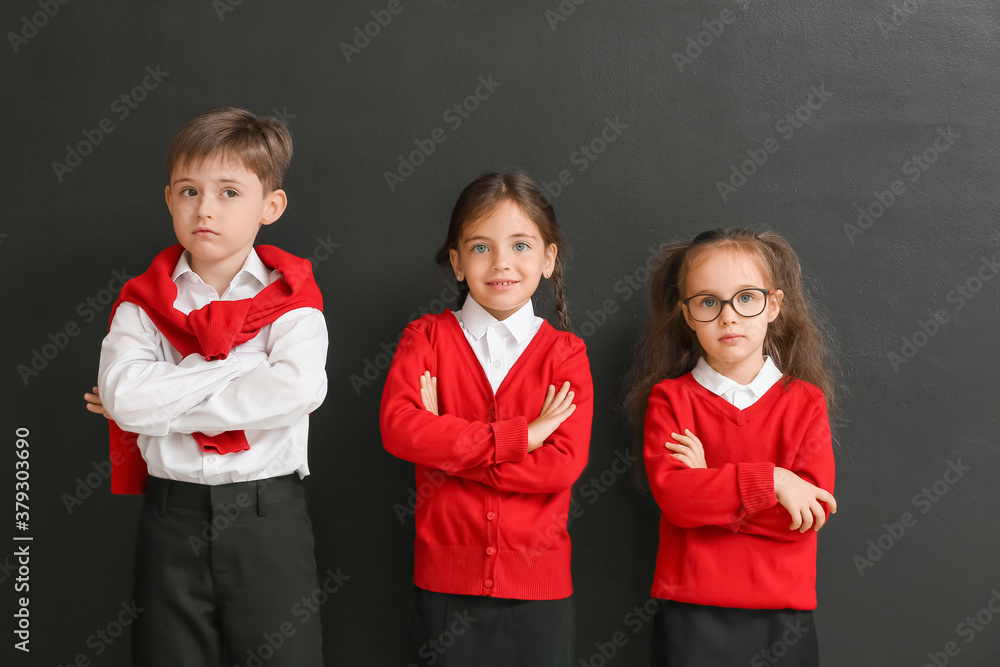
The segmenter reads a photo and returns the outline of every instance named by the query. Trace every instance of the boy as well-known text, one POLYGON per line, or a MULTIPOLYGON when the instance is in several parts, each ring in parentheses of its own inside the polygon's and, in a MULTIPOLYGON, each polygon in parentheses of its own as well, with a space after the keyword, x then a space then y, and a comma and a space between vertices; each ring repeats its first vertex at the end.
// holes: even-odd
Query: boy
POLYGON ((134 665, 184 667, 260 664, 301 667, 322 665, 319 614, 303 620, 291 613, 296 602, 318 590, 312 529, 301 479, 307 475, 308 414, 322 404, 327 388, 325 365, 328 341, 321 299, 309 262, 269 246, 252 247, 259 228, 277 221, 288 203, 281 184, 292 154, 291 135, 281 122, 231 107, 204 112, 186 123, 173 140, 168 155, 169 184, 164 192, 179 244, 160 253, 146 272, 126 284, 113 310, 109 332, 102 345, 98 396, 88 396, 92 411, 101 412, 101 399, 112 426, 113 493, 145 493, 137 539, 133 592, 140 612, 131 635, 134 665))

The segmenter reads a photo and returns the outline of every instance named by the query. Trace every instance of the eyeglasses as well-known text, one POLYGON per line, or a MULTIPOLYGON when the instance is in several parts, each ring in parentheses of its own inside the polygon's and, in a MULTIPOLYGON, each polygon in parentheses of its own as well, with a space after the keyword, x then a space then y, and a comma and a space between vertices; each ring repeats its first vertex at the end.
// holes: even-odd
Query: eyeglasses
POLYGON ((682 302, 687 308, 692 319, 699 322, 711 322, 718 318, 726 304, 730 305, 737 314, 743 317, 754 317, 762 313, 766 306, 767 296, 774 294, 774 290, 761 288, 749 288, 737 292, 731 299, 725 300, 711 294, 699 294, 686 298, 682 302))

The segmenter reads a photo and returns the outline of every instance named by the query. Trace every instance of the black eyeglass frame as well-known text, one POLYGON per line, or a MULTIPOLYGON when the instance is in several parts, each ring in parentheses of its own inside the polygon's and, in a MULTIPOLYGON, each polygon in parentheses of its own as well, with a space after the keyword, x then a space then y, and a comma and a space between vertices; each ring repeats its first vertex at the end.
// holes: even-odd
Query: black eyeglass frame
POLYGON ((722 313, 726 304, 730 305, 735 313, 741 317, 747 318, 756 317, 763 313, 767 306, 767 297, 775 294, 774 289, 758 288, 747 288, 737 291, 729 300, 723 300, 716 295, 708 293, 698 293, 681 301, 687 309, 689 314, 694 321, 706 323, 715 321, 722 313), (715 298, 721 302, 717 314, 711 320, 700 320, 694 317, 691 311, 689 304, 691 300, 701 296, 707 296, 715 298), (756 291, 764 294, 764 304, 759 312, 754 315, 744 315, 738 311, 733 302, 736 297, 740 294, 749 291, 756 291))

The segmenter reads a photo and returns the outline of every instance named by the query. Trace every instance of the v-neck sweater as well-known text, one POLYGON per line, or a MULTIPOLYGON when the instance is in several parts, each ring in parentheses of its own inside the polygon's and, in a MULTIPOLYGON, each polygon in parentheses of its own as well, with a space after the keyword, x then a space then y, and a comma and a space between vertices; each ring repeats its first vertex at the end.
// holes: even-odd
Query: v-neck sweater
POLYGON ((658 552, 652 597, 697 604, 754 609, 815 609, 817 532, 790 530, 791 518, 774 494, 774 467, 789 469, 804 480, 833 493, 835 468, 825 398, 820 388, 800 380, 776 383, 755 403, 742 411, 702 386, 689 373, 679 378, 665 380, 653 387, 645 417, 644 456, 651 487, 661 511, 658 552), (682 433, 689 428, 704 446, 707 469, 690 469, 663 446, 674 441, 670 433, 682 433))
POLYGON ((494 393, 454 314, 448 311, 424 316, 408 325, 398 343, 381 400, 381 430, 384 447, 393 455, 416 464, 416 496, 413 500, 416 526, 414 584, 428 591, 529 600, 561 599, 572 595, 571 546, 567 528, 571 488, 587 464, 593 408, 593 389, 585 345, 575 334, 556 330, 545 321, 494 393), (560 386, 569 380, 576 409, 535 451, 528 453, 527 424, 539 416, 548 385, 560 386), (426 410, 420 398, 419 377, 427 370, 437 378, 439 417, 426 410))

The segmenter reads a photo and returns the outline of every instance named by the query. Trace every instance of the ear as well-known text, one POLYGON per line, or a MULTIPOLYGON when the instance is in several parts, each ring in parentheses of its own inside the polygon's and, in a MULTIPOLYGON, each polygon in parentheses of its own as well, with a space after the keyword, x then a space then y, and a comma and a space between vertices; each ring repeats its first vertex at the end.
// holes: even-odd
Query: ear
POLYGON ((168 211, 172 214, 171 203, 171 188, 169 184, 165 188, 165 200, 168 207, 168 211))
POLYGON ((545 256, 545 263, 543 269, 543 275, 551 275, 554 270, 558 251, 558 246, 552 242, 546 249, 545 256))
POLYGON ((264 213, 259 224, 266 225, 271 224, 280 218, 287 206, 287 196, 284 190, 278 188, 265 197, 264 213))
POLYGON ((680 301, 678 305, 682 311, 685 320, 690 329, 693 331, 695 330, 695 321, 691 317, 687 305, 680 301))
POLYGON ((768 309, 768 323, 772 322, 777 318, 781 308, 781 304, 783 297, 783 290, 776 290, 769 300, 768 309))
POLYGON ((461 261, 459 253, 457 249, 450 249, 449 254, 450 262, 457 280, 460 282, 465 279, 461 265, 461 261))

